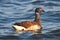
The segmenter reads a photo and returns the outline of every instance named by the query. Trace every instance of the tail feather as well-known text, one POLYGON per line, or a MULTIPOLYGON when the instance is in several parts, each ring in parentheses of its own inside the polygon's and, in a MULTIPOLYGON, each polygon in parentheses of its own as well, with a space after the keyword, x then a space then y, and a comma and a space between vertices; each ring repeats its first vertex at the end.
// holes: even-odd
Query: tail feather
POLYGON ((13 25, 12 27, 16 30, 24 30, 27 29, 22 26, 13 25))

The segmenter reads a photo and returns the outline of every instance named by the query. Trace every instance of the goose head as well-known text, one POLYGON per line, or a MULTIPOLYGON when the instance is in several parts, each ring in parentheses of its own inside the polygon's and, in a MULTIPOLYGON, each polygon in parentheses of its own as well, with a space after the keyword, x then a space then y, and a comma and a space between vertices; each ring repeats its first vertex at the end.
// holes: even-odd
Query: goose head
POLYGON ((41 7, 39 7, 35 9, 35 13, 38 13, 45 12, 43 8, 41 7))

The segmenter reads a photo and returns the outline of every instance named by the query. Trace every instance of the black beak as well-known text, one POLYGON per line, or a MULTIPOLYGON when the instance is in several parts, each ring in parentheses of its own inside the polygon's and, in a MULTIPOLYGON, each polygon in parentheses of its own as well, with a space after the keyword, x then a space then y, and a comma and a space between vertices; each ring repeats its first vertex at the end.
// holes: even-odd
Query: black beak
POLYGON ((43 9, 42 12, 45 12, 43 9))

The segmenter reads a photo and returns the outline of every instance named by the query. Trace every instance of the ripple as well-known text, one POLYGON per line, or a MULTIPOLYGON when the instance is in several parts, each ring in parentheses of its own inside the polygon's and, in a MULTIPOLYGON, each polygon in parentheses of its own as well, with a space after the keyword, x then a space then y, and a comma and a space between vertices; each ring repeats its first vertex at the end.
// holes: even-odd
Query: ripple
POLYGON ((0 7, 13 7, 7 4, 0 3, 0 7))
POLYGON ((60 4, 58 4, 50 2, 51 3, 45 3, 45 6, 60 6, 60 4))
POLYGON ((0 27, 0 29, 11 29, 8 27, 0 27))
POLYGON ((13 40, 11 39, 15 40, 18 39, 16 40, 20 40, 21 39, 17 36, 12 35, 8 35, 6 36, 0 37, 1 40, 8 40, 6 39, 11 40, 9 39, 13 40))
POLYGON ((5 4, 11 4, 18 5, 18 6, 22 4, 18 3, 13 3, 9 2, 5 4))
POLYGON ((44 1, 33 1, 35 2, 30 2, 35 5, 37 4, 38 5, 43 4, 44 1))
POLYGON ((0 14, 4 14, 4 12, 0 12, 0 14))
POLYGON ((38 0, 31 3, 36 3, 45 2, 41 0, 41 1, 38 0))

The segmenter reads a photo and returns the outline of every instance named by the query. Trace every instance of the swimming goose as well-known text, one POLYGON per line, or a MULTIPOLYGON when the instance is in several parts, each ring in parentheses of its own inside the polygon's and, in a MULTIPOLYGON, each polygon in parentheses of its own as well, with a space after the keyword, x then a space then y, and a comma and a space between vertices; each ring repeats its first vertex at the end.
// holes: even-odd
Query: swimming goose
POLYGON ((35 20, 33 21, 27 21, 23 22, 19 23, 21 22, 13 24, 12 28, 13 27, 16 31, 26 31, 31 30, 37 32, 37 31, 41 31, 42 28, 41 24, 40 13, 45 11, 42 9, 44 8, 38 7, 40 8, 36 8, 35 11, 35 20))

